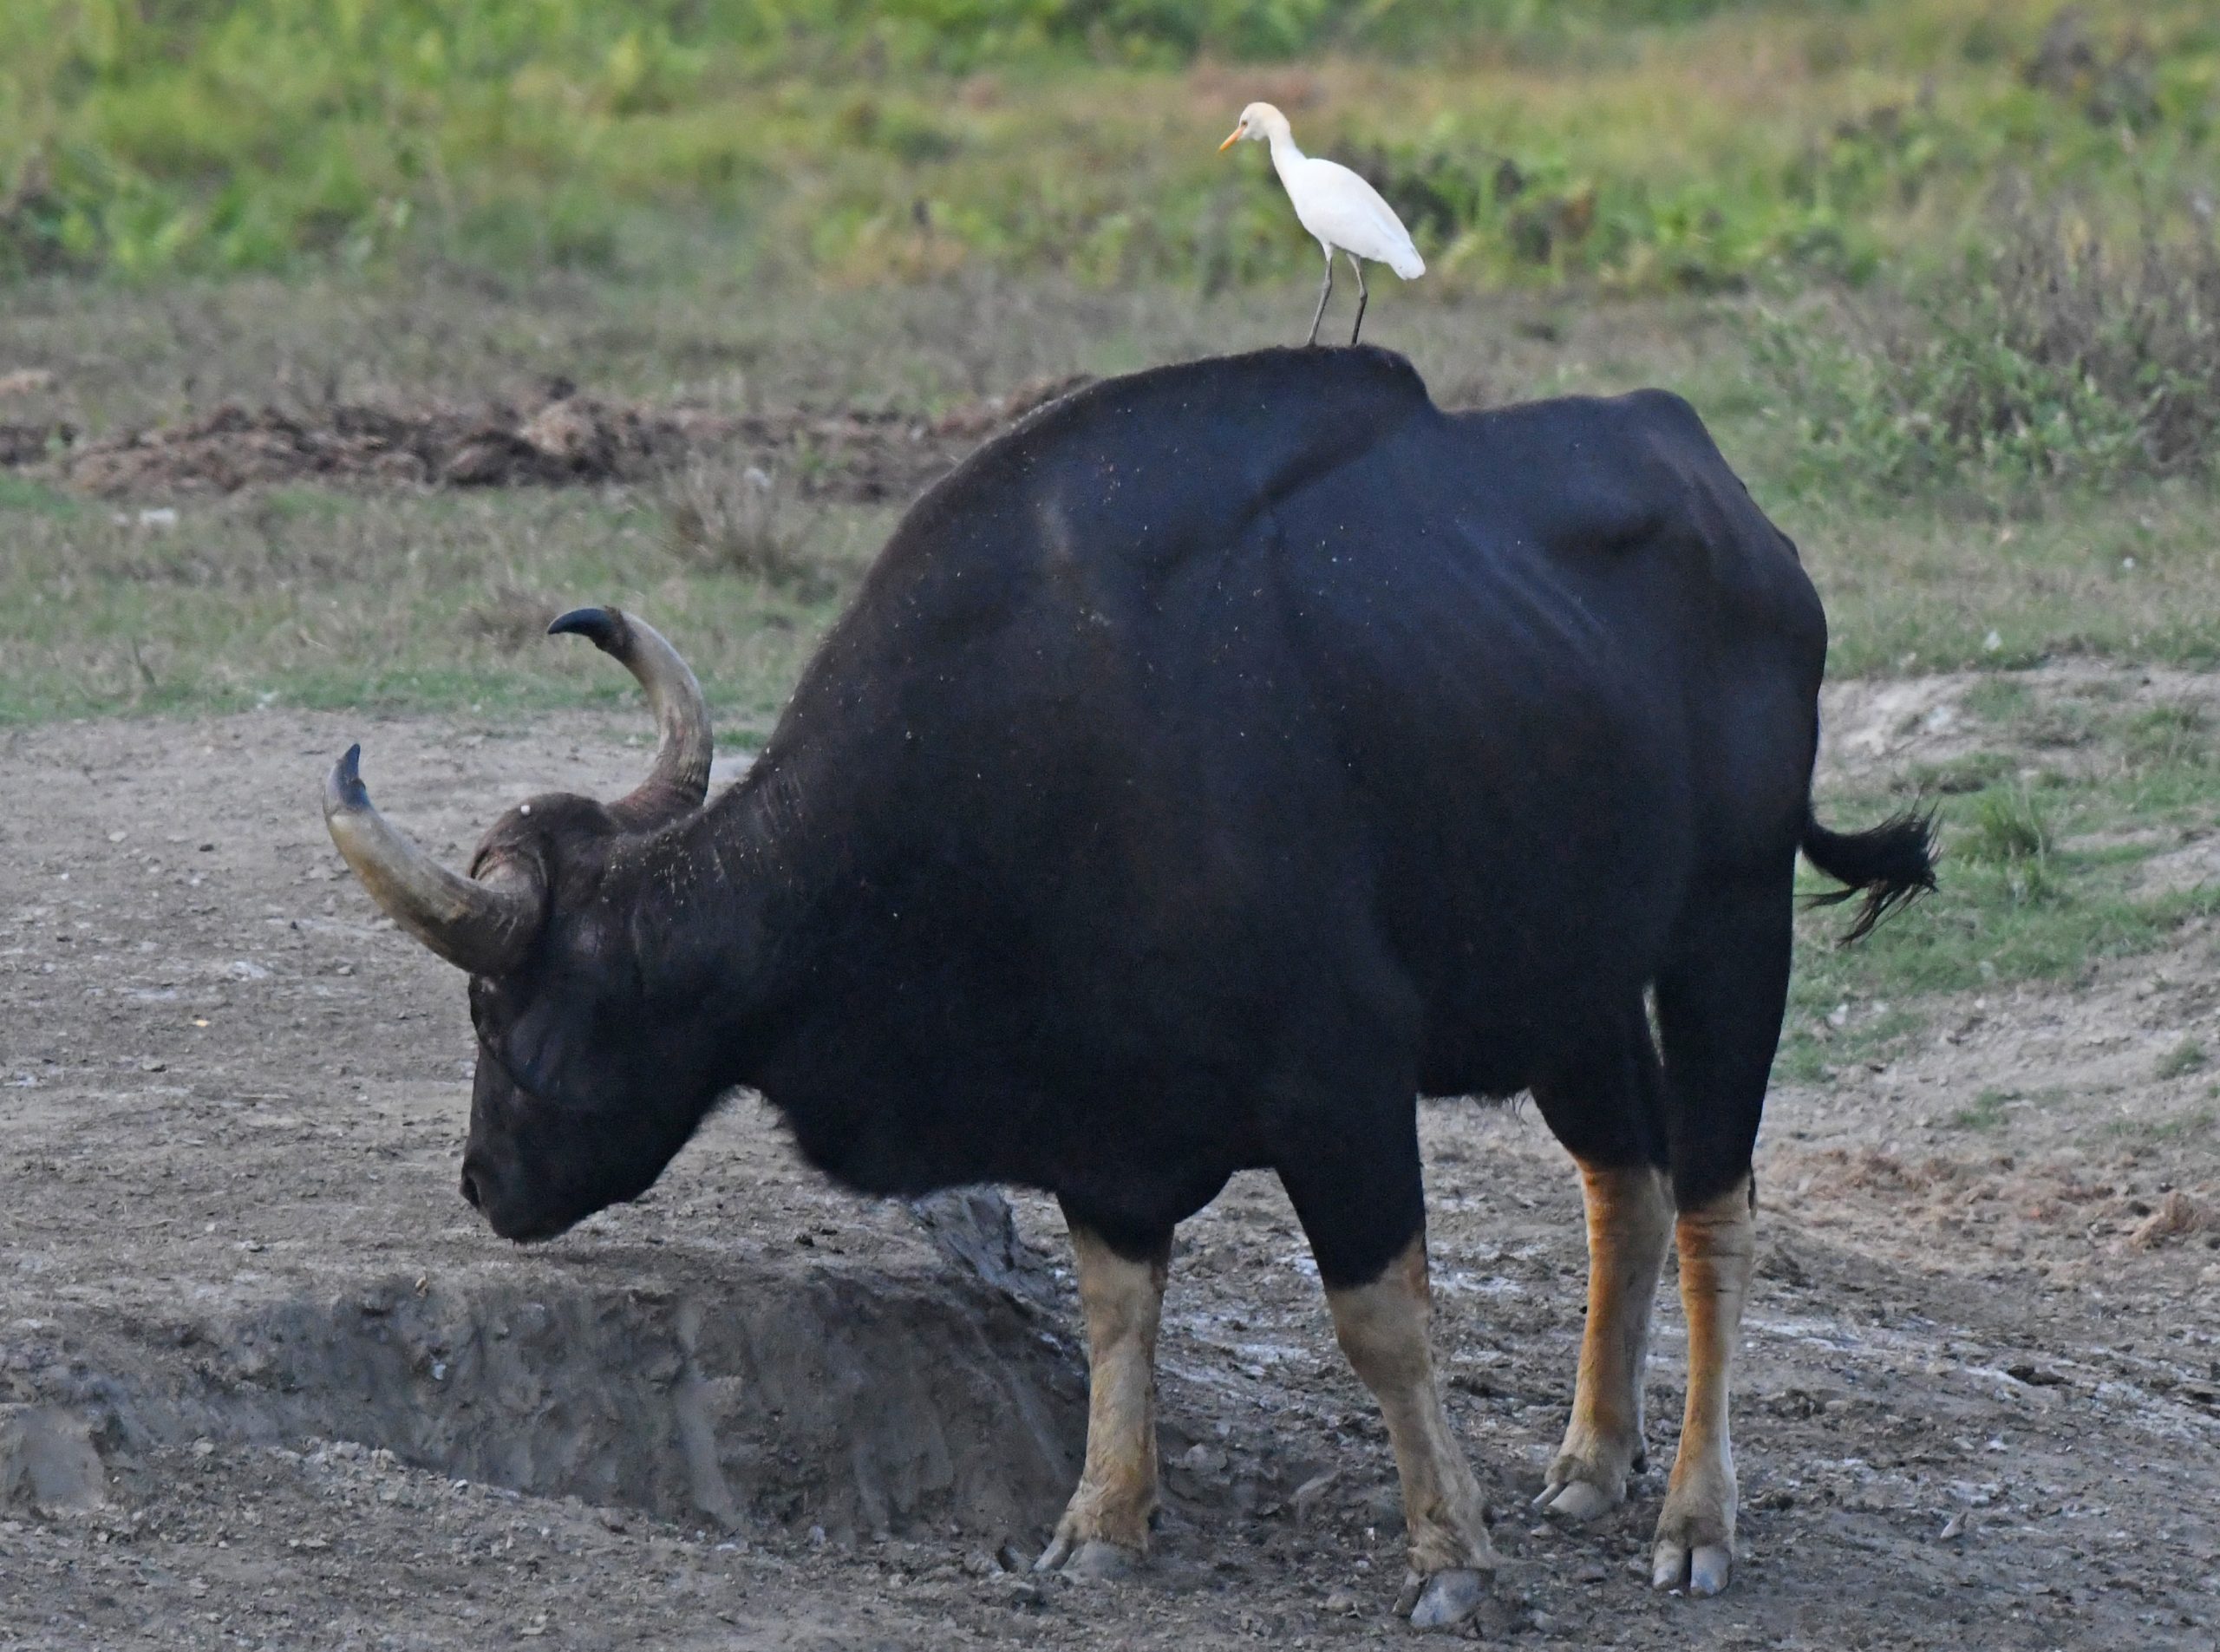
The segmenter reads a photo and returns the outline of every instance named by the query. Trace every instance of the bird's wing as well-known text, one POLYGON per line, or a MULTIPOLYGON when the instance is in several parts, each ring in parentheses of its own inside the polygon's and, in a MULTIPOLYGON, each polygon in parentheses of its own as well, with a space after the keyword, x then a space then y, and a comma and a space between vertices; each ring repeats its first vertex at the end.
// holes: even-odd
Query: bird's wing
POLYGON ((1314 236, 1371 261, 1398 264, 1415 260, 1416 255, 1410 234, 1390 206, 1368 181, 1347 167, 1326 159, 1306 158, 1290 183, 1290 193, 1301 223, 1314 236))

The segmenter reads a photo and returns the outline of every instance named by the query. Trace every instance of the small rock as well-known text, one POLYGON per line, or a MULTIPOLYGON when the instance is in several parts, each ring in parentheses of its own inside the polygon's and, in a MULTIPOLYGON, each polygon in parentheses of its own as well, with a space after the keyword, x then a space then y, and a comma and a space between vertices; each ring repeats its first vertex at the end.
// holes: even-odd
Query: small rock
POLYGON ((1007 1570, 992 1556, 983 1550, 967 1554, 962 1564, 963 1569, 967 1575, 976 1577, 982 1577, 1002 1575, 1007 1570))
POLYGON ((1359 1610, 1355 1596, 1345 1590, 1335 1590, 1327 1595, 1322 1608, 1327 1614, 1335 1616, 1356 1616, 1359 1610))
POLYGON ((1339 1470, 1329 1470, 1304 1481, 1294 1492, 1293 1505, 1295 1518, 1299 1525, 1309 1524, 1329 1492, 1339 1482, 1339 1470))
POLYGON ((1180 1459, 1182 1466, 1191 1472, 1198 1473, 1218 1473, 1224 1472, 1230 1460, 1227 1453, 1214 1446, 1198 1442, 1189 1448, 1180 1459))
POLYGON ((105 1500, 106 1475, 87 1421, 69 1411, 25 1405, 0 1405, 0 1503, 22 1502, 49 1513, 97 1509, 105 1500))
POLYGON ((55 374, 49 369, 18 369, 0 375, 0 399, 50 392, 56 389, 58 382, 55 374))

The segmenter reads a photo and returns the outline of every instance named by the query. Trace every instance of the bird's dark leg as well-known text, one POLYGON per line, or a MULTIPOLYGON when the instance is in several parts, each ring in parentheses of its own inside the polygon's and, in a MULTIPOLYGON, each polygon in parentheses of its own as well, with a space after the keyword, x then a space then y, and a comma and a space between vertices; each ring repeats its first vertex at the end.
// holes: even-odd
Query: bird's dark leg
POLYGON ((1357 343, 1368 297, 1361 263, 1354 252, 1347 253, 1358 282, 1360 300, 1350 342, 1352 347, 1357 343))
POLYGON ((1324 278, 1317 305, 1305 347, 1316 345, 1317 333, 1332 287, 1333 277, 1332 248, 1327 247, 1325 253, 1324 278))

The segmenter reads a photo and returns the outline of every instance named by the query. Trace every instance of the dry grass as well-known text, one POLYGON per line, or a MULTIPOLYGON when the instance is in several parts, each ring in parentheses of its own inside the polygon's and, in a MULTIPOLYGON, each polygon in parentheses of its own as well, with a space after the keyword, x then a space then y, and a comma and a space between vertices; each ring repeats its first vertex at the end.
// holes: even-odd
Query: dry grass
POLYGON ((461 628, 467 635, 484 641, 503 654, 514 654, 546 636, 549 624, 565 609, 563 602, 506 583, 498 584, 484 599, 471 604, 461 614, 461 628))
POLYGON ((807 600, 822 600, 844 585, 856 570, 819 554, 821 512, 800 501, 789 478, 761 468, 697 458, 668 477, 659 493, 669 545, 678 558, 701 571, 729 573, 757 580, 807 600))
POLYGON ((1824 322, 1806 314, 1775 326, 1760 353, 1805 438, 1801 473, 1812 486, 1855 486, 1895 493, 1941 487, 2015 510, 2058 483, 2114 486, 2138 479, 2184 475, 2210 480, 2220 448, 2220 247, 2210 210, 2147 214, 2137 226, 2107 231, 2099 214, 2016 187, 1991 213, 1982 246, 1956 267, 1923 273, 1904 288, 1838 302, 1824 322))
MULTIPOLYGON (((767 718, 846 588, 891 526, 893 509, 798 503, 793 473, 751 484, 741 466, 709 462, 637 489, 348 494, 299 490, 95 505, 1 474, 0 718, 286 701, 438 705, 577 699, 606 686, 530 642, 543 610, 587 600, 632 601, 689 638, 705 679, 745 721, 767 718), (175 526, 140 526, 142 506, 174 506, 175 526)), ((10 418, 114 429, 232 399, 317 405, 329 397, 520 395, 562 375, 595 393, 745 413, 797 406, 907 408, 926 415, 1062 372, 1117 372, 1175 357, 1292 338, 1308 320, 1309 291, 1298 285, 1204 297, 1155 287, 1113 295, 971 275, 892 295, 768 289, 744 305, 709 284, 658 294, 559 278, 506 291, 430 273, 409 286, 266 284, 142 292, 41 287, 0 311, 0 369, 53 374, 9 402, 10 418)), ((2023 664, 2063 652, 2200 663, 2220 660, 2220 544, 2210 532, 2210 494, 2183 480, 2138 486, 2110 499, 2062 493, 2019 521, 1972 519, 1948 500, 1907 503, 1796 486, 1794 429, 1751 382, 1748 307, 1734 300, 1590 306, 1536 298, 1445 301, 1388 291, 1371 306, 1368 335, 1412 355, 1446 406, 1663 382, 1689 394, 1764 504, 1798 541, 1829 605, 1837 675, 2023 664)), ((2136 736, 2155 750, 2187 736, 2156 727, 2136 736)))
POLYGON ((2178 1189, 2167 1192, 2158 1207, 2130 1232, 2126 1243, 2136 1250, 2149 1250, 2208 1231, 2215 1225, 2215 1213, 2210 1205, 2178 1189))

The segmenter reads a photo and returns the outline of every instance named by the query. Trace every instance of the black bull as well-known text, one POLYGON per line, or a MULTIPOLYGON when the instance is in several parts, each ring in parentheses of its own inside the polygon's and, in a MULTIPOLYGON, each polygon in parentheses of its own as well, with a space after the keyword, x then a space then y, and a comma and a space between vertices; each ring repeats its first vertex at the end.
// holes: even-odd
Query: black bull
POLYGON ((1407 1499, 1414 1621, 1446 1624, 1472 1611, 1491 1564, 1477 1484, 1449 1432, 1429 1363, 1418 1096, 1531 1093, 1583 1173, 1593 1274, 1571 1423, 1541 1500, 1575 1519, 1616 1505, 1642 1454, 1642 1358, 1664 1249, 1677 1242, 1691 1347, 1688 1413, 1653 1551, 1655 1581, 1711 1593, 1729 1577, 1736 1497, 1727 1426, 1728 1371, 1752 1254, 1751 1155, 1787 991, 1796 853, 1868 896, 1860 928, 1932 880, 1923 820, 1838 836, 1810 813, 1825 621, 1792 546, 1760 513, 1686 403, 1660 392, 1445 415, 1401 357, 1365 350, 1262 352, 1107 382, 1049 408, 979 453, 912 508, 818 654, 748 776, 704 806, 710 739, 697 687, 660 637, 610 610, 565 617, 642 677, 664 731, 654 775, 621 803, 544 796, 497 823, 465 878, 431 863, 375 814, 348 756, 326 788, 331 830, 369 890, 418 937, 468 970, 480 1048, 463 1189, 500 1234, 538 1238, 648 1187, 721 1097, 743 1086, 768 1098, 810 1160, 847 1186, 885 1195, 995 1180, 1054 1192, 1072 1226, 1094 1364, 1087 1470, 1043 1564, 1106 1569, 1144 1550, 1156 1495, 1152 1352, 1172 1231, 1245 1166, 1277 1172, 1313 1246, 1341 1342, 1385 1408, 1407 1499))

